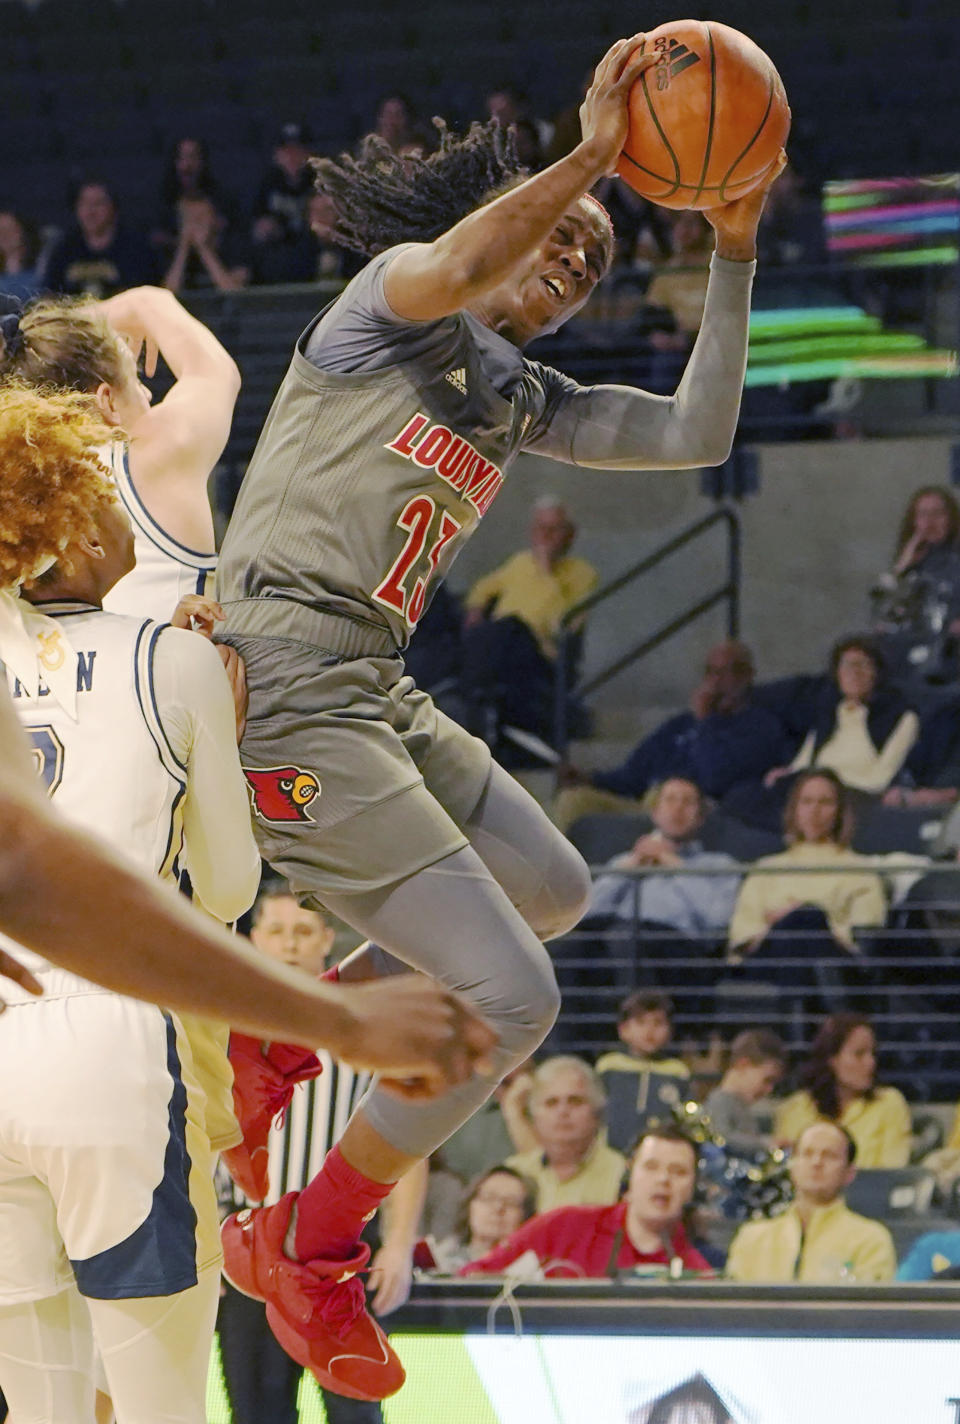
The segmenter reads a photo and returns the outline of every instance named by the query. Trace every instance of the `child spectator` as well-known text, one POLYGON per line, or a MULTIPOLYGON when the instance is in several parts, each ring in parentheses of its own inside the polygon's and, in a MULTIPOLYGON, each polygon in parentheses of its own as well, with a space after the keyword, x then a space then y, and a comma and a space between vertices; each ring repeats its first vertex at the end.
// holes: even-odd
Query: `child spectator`
POLYGON ((668 1075, 687 1080, 690 1076, 690 1069, 683 1059, 666 1051, 672 1036, 673 1005, 666 995, 654 992, 638 991, 628 996, 620 1006, 618 1018, 618 1035, 627 1052, 613 1051, 603 1055, 597 1062, 597 1072, 601 1074, 611 1071, 630 1071, 638 1074, 652 1072, 668 1075))
POLYGON ((236 232, 230 228, 226 217, 209 197, 181 198, 179 205, 179 230, 173 260, 164 279, 164 286, 175 292, 186 290, 208 290, 231 291, 246 286, 250 279, 250 257, 246 245, 236 232))
POLYGON ((756 1113, 756 1104, 771 1093, 783 1075, 786 1063, 786 1048, 778 1036, 769 1029, 743 1031, 732 1041, 728 1067, 720 1083, 708 1096, 704 1105, 715 1131, 724 1138, 729 1149, 736 1155, 751 1156, 765 1151, 772 1146, 773 1139, 761 1132, 756 1113))
POLYGON ((908 1105, 897 1088, 876 1085, 876 1042, 870 1021, 854 1013, 837 1013, 826 1018, 812 1044, 808 1058, 799 1075, 800 1089, 784 1101, 775 1117, 775 1138, 786 1145, 796 1143, 807 1125, 823 1119, 839 1124, 855 1141, 858 1161, 861 1168, 893 1168, 908 1165, 911 1145, 911 1123, 908 1105))

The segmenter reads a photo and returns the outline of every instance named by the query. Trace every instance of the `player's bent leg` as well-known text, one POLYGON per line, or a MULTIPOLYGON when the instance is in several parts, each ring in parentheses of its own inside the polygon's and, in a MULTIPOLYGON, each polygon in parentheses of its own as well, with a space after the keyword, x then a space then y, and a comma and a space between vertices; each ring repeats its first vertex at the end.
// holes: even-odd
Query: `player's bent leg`
POLYGON ((463 828, 471 844, 534 931, 545 941, 572 930, 587 910, 591 886, 589 869, 578 851, 554 825, 536 801, 502 768, 493 762, 484 791, 463 828))
POLYGON ((199 1273, 197 1284, 175 1295, 125 1299, 87 1299, 96 1343, 102 1358, 118 1424, 206 1424, 206 1382, 219 1298, 220 1271, 215 1265, 199 1273))
POLYGON ((13 1424, 64 1424, 68 1421, 85 1421, 93 1418, 95 1393, 94 1376, 95 1351, 89 1313, 75 1286, 40 1300, 0 1303, 0 1385, 6 1398, 13 1424))

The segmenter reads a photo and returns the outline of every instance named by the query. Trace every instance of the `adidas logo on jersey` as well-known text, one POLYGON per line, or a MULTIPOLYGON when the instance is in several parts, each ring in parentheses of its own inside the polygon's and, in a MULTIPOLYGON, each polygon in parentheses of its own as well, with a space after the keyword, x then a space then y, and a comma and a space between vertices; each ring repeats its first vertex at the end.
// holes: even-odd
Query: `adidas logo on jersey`
POLYGON ((467 394, 466 372, 465 368, 459 368, 445 374, 445 379, 456 389, 463 395, 467 394))

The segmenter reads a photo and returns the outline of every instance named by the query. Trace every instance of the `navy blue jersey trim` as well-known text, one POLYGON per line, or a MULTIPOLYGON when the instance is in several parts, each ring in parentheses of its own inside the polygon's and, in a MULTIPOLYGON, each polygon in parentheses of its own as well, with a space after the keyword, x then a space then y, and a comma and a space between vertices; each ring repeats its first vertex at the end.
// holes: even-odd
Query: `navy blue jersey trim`
POLYGON ((124 484, 117 483, 117 487, 120 492, 127 509, 146 537, 164 552, 169 553, 161 540, 173 547, 192 561, 206 561, 212 569, 216 563, 216 551, 201 551, 193 549, 179 541, 160 525, 147 509, 134 483, 129 467, 127 449, 123 449, 122 461, 124 484))
POLYGON ((168 1109, 168 1136, 162 1180, 154 1191, 151 1209, 145 1221, 124 1241, 87 1259, 71 1261, 80 1293, 96 1299, 118 1299, 175 1295, 197 1284, 196 1253, 197 1214, 189 1196, 189 1178, 192 1165, 186 1142, 186 1117, 187 1099, 177 1047, 175 1026, 169 1014, 163 1014, 166 1027, 167 1068, 173 1084, 168 1109))

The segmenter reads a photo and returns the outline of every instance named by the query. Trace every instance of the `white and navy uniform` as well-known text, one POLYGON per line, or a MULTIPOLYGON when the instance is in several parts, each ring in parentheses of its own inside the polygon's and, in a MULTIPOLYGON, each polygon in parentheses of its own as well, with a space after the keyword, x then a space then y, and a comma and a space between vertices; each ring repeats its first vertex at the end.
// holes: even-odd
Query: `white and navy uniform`
MULTIPOLYGON (((0 1305, 50 1297, 76 1281, 81 1293, 96 1300, 167 1296, 186 1290, 220 1259, 211 1151, 191 1048, 175 1015, 103 989, 17 946, 14 954, 38 974, 45 991, 41 1000, 5 984, 8 1009, 0 1018, 0 1305)), ((257 890, 260 865, 250 828, 248 797, 236 754, 233 700, 215 648, 193 633, 72 603, 43 605, 77 655, 76 719, 41 685, 35 698, 7 671, 8 685, 50 794, 69 820, 103 837, 146 873, 175 882, 186 846, 196 897, 214 917, 228 922, 247 910, 257 890)), ((138 953, 136 925, 116 953, 138 953)))
POLYGON ((110 471, 117 493, 130 519, 134 534, 135 568, 115 585, 104 598, 104 609, 111 612, 168 620, 183 597, 190 594, 212 594, 217 558, 215 551, 194 551, 176 540, 157 522, 145 507, 130 474, 128 450, 124 441, 118 439, 100 449, 100 458, 110 471))

